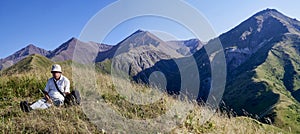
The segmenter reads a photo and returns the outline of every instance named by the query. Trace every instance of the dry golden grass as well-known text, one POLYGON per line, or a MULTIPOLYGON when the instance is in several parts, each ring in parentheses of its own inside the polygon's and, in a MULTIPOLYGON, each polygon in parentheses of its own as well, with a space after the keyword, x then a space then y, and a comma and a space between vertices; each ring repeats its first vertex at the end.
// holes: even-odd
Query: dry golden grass
POLYGON ((40 78, 29 74, 24 74, 17 77, 13 76, 3 76, 0 80, 0 89, 2 93, 9 88, 20 85, 18 89, 12 89, 11 96, 5 99, 0 99, 0 114, 1 118, 0 127, 0 133, 110 133, 124 129, 129 133, 142 133, 156 133, 170 131, 169 133, 252 133, 280 133, 281 130, 272 126, 263 124, 246 117, 229 117, 225 114, 218 112, 214 114, 207 120, 204 119, 213 112, 204 107, 201 107, 196 104, 185 99, 180 100, 175 97, 170 96, 165 93, 161 93, 156 90, 146 86, 137 84, 133 84, 125 80, 116 78, 114 82, 110 75, 96 73, 87 68, 81 74, 77 69, 77 73, 66 72, 65 75, 71 79, 75 83, 75 87, 80 90, 83 96, 83 104, 78 106, 63 108, 52 107, 46 110, 35 110, 29 113, 22 113, 19 107, 19 101, 28 99, 31 102, 42 96, 39 92, 31 92, 26 96, 15 96, 14 91, 21 90, 27 93, 27 90, 34 91, 36 87, 30 87, 34 83, 45 84, 46 76, 40 78), (153 97, 152 100, 157 100, 152 102, 150 98, 143 98, 137 99, 133 97, 139 94, 149 94, 153 97), (121 87, 128 90, 126 95, 120 95, 118 88, 121 87), (169 124, 170 128, 165 127, 165 123, 169 120, 175 122, 169 124), (122 126, 112 126, 115 125, 123 125, 129 125, 129 129, 122 126), (87 76, 94 76, 86 81, 87 76), (187 113, 182 112, 190 108, 187 113), (110 114, 113 110, 116 114, 110 114), (150 130, 144 131, 145 127, 150 130), (10 83, 10 81, 15 81, 15 83, 10 83), (84 80, 84 84, 79 82, 84 80), (131 103, 136 101, 136 105, 131 103), (29 84, 20 84, 25 82, 29 84), (145 102, 151 102, 148 104, 145 102))

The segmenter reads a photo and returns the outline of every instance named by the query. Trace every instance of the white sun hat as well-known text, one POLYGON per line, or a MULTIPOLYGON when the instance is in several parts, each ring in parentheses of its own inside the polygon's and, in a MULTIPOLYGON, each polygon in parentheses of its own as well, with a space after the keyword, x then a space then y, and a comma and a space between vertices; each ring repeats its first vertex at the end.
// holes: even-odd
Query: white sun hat
POLYGON ((51 73, 52 72, 60 72, 61 73, 62 72, 61 67, 60 65, 56 64, 52 65, 51 73))

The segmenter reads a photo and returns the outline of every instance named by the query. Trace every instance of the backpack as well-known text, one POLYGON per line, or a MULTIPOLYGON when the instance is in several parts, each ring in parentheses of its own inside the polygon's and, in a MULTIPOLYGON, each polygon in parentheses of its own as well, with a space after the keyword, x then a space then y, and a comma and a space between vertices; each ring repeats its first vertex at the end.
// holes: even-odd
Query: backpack
POLYGON ((65 98, 64 103, 71 106, 74 105, 80 105, 81 99, 79 91, 75 89, 76 90, 71 91, 71 93, 66 95, 65 98))

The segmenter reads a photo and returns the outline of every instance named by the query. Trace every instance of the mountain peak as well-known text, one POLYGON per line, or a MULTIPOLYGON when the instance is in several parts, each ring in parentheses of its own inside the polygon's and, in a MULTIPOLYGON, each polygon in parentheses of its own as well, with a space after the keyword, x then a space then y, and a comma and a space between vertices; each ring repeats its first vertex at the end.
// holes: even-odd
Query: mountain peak
POLYGON ((131 34, 129 37, 137 35, 142 35, 155 36, 153 34, 148 31, 143 30, 139 29, 138 30, 131 34))
POLYGON ((293 33, 299 34, 300 26, 300 21, 294 20, 274 9, 270 9, 268 8, 257 13, 252 16, 234 28, 227 32, 219 36, 220 41, 221 41, 223 46, 226 50, 227 54, 228 68, 230 69, 234 69, 238 66, 245 62, 250 56, 258 50, 272 40, 280 40, 283 35, 293 33))
POLYGON ((134 32, 126 38, 124 39, 120 42, 119 42, 117 46, 121 44, 125 44, 123 43, 126 42, 128 43, 128 41, 134 43, 132 42, 136 42, 133 44, 140 44, 138 45, 146 44, 141 42, 145 42, 142 40, 150 39, 162 41, 160 39, 151 33, 150 32, 139 29, 138 30, 134 32), (137 43, 138 42, 140 43, 137 43))
POLYGON ((79 40, 75 37, 73 37, 69 40, 79 40))
POLYGON ((81 41, 74 37, 71 38, 57 48, 52 51, 50 55, 47 55, 47 57, 55 61, 61 61, 68 60, 72 59, 73 53, 75 49, 76 45, 78 45, 82 43, 81 41))
POLYGON ((266 9, 265 9, 257 13, 257 14, 261 14, 272 13, 281 13, 279 11, 275 9, 268 8, 266 9))
MULTIPOLYGON (((244 40, 250 39, 255 37, 254 36, 263 40, 261 41, 268 39, 288 33, 298 33, 300 30, 300 22, 294 19, 292 19, 285 15, 274 9, 267 8, 267 9, 261 11, 255 14, 234 28, 227 32, 227 34, 234 36, 236 36, 231 38, 241 39, 239 41, 245 42, 243 43, 238 43, 230 41, 225 41, 223 40, 222 44, 226 45, 224 46, 231 45, 239 45, 239 46, 244 48, 245 47, 251 46, 251 43, 250 43, 244 40)), ((221 35, 220 34, 221 41, 226 34, 226 33, 221 35)), ((260 43, 253 43, 252 47, 256 47, 256 45, 254 44, 258 44, 260 43)))
POLYGON ((79 41, 77 38, 73 37, 71 38, 64 43, 69 43, 73 41, 75 42, 79 41))
POLYGON ((287 32, 299 34, 300 30, 300 22, 298 20, 294 19, 291 18, 283 14, 275 9, 270 9, 268 8, 264 10, 257 13, 253 16, 255 19, 259 21, 272 20, 272 19, 277 21, 282 24, 280 25, 288 30, 287 32))
POLYGON ((288 19, 290 18, 286 16, 280 12, 278 10, 274 9, 267 8, 267 9, 261 11, 255 14, 254 17, 260 16, 264 16, 262 17, 266 18, 270 17, 277 18, 280 20, 281 19, 285 19, 283 20, 288 19))
POLYGON ((133 33, 125 39, 118 44, 136 44, 133 46, 137 46, 150 45, 150 44, 155 46, 159 45, 163 41, 156 36, 149 32, 144 30, 139 29, 133 33))
POLYGON ((261 16, 266 19, 267 18, 271 17, 276 19, 280 21, 282 23, 288 25, 299 25, 300 22, 296 19, 295 18, 293 19, 289 17, 275 9, 272 9, 268 8, 266 9, 261 11, 253 15, 253 17, 257 18, 257 17, 261 16))
POLYGON ((35 45, 31 44, 28 45, 24 48, 28 48, 37 47, 35 45))
POLYGON ((37 49, 41 49, 40 48, 32 44, 30 44, 18 51, 19 52, 27 52, 28 53, 32 51, 36 51, 37 49))
POLYGON ((134 34, 139 33, 148 32, 141 29, 138 29, 138 30, 133 33, 134 34))
POLYGON ((73 37, 71 38, 65 42, 60 46, 54 50, 52 51, 54 52, 62 49, 63 50, 64 50, 70 47, 75 47, 75 46, 77 42, 80 43, 80 42, 77 38, 73 37))

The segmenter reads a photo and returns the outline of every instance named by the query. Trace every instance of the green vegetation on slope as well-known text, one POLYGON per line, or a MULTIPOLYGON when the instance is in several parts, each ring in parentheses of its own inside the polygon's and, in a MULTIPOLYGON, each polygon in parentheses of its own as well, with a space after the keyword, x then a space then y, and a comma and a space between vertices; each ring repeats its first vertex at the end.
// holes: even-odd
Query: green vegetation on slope
POLYGON ((298 90, 299 84, 299 73, 298 69, 300 64, 296 62, 300 58, 299 53, 295 48, 300 42, 297 42, 297 40, 291 41, 291 38, 294 38, 294 36, 287 36, 287 39, 279 44, 275 45, 273 49, 269 53, 269 57, 266 62, 257 68, 258 76, 257 80, 262 80, 267 82, 272 90, 280 95, 280 99, 274 107, 274 110, 266 116, 270 116, 274 120, 273 124, 277 126, 286 130, 291 130, 294 132, 299 133, 300 131, 299 124, 300 126, 300 105, 297 99, 297 95, 294 94, 298 90))
POLYGON ((299 69, 300 65, 298 61, 300 60, 299 50, 300 39, 299 41, 299 36, 289 35, 285 35, 280 42, 274 42, 274 44, 270 44, 265 46, 256 53, 258 53, 250 58, 248 62, 241 66, 241 69, 236 71, 239 75, 227 85, 225 99, 229 103, 225 103, 234 109, 235 109, 243 115, 243 109, 253 116, 251 117, 257 118, 264 122, 271 123, 278 127, 290 132, 299 133, 300 131, 299 125, 300 105, 298 100, 299 98, 299 78, 300 74, 299 69), (266 53, 267 55, 263 56, 259 53, 266 53), (231 100, 233 98, 237 98, 235 99, 231 100))
POLYGON ((53 63, 53 62, 48 59, 47 58, 37 54, 32 54, 34 55, 31 55, 18 62, 18 64, 16 64, 2 71, 1 74, 6 75, 21 74, 25 73, 29 71, 32 73, 35 73, 46 72, 47 69, 47 72, 53 63))

